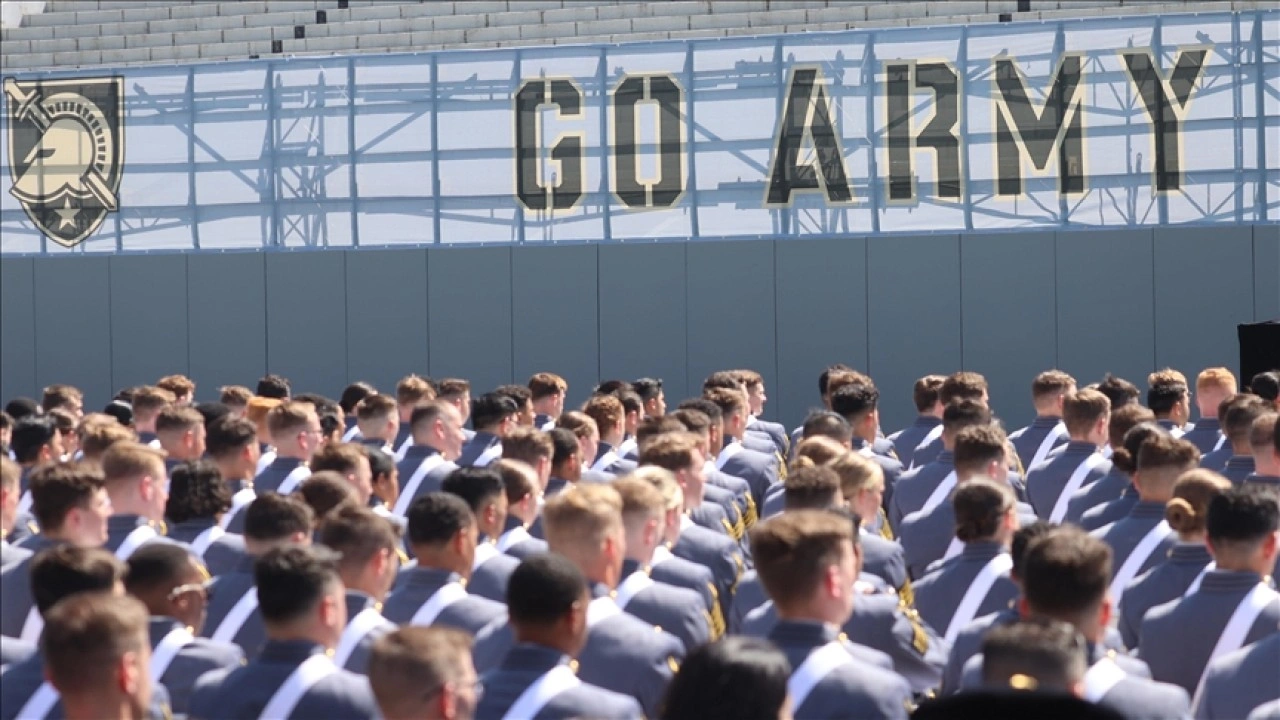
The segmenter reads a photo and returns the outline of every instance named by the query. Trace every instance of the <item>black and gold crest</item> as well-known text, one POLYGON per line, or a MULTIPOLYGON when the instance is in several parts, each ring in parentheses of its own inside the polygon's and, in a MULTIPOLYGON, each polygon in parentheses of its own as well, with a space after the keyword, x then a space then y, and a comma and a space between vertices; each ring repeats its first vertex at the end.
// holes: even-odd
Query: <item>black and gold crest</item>
POLYGON ((2 83, 8 106, 9 160, 13 180, 8 192, 20 201, 29 219, 50 239, 66 247, 75 246, 97 230, 109 213, 117 210, 124 155, 124 78, 112 77, 25 81, 6 78, 2 83))

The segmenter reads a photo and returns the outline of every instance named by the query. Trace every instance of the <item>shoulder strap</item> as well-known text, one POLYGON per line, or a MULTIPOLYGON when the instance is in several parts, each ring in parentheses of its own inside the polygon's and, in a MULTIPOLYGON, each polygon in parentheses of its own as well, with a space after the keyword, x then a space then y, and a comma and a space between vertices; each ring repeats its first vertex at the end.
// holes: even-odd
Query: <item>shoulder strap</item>
POLYGON ((1272 603, 1280 600, 1280 594, 1261 581, 1251 589, 1242 599, 1232 614, 1204 666, 1196 691, 1197 699, 1201 694, 1205 674, 1213 660, 1242 647, 1250 630, 1265 608, 1272 603))
POLYGON ((607 619, 622 612, 622 610, 612 598, 605 596, 592 600, 588 607, 587 618, 588 629, 607 619))
POLYGON ((1048 431, 1032 458, 1030 463, 1026 466, 1028 470, 1042 461, 1052 449, 1057 440, 1066 432, 1065 423, 1060 421, 1048 431))
POLYGON ((1080 463, 1067 481, 1056 500, 1049 516, 1049 521, 1053 523, 1060 523, 1065 516, 1071 496, 1080 489, 1084 480, 1090 472, 1105 460, 1101 454, 1096 452, 1091 454, 1080 463))
POLYGON ((732 442, 724 447, 721 452, 717 457, 715 463, 716 470, 722 469, 729 459, 743 450, 743 446, 738 442, 732 442))
POLYGON ((1126 673, 1111 658, 1104 658, 1098 662, 1093 664, 1083 677, 1084 691, 1083 695, 1084 699, 1092 703, 1098 703, 1117 684, 1126 677, 1126 673))
POLYGON ((424 459, 407 482, 398 497, 392 512, 399 517, 405 517, 409 506, 415 498, 418 488, 426 477, 431 471, 445 462, 445 457, 437 453, 424 459))
POLYGON ((197 555, 203 558, 205 553, 212 544, 214 542, 225 534, 225 530, 216 524, 201 532, 192 542, 190 547, 197 555))
POLYGON ((236 515, 246 506, 256 499, 256 491, 251 487, 245 487, 235 493, 232 499, 232 506, 227 512, 223 514, 218 523, 220 527, 226 530, 236 515))
POLYGON ((1219 435, 1217 440, 1212 450, 1214 452, 1220 450, 1224 445, 1226 441, 1226 435, 1219 430, 1219 435))
POLYGON ((1192 594, 1199 590, 1202 581, 1207 572, 1217 569, 1216 562, 1211 561, 1208 565, 1205 566, 1195 578, 1184 593, 1184 597, 1192 594))
POLYGON ((1128 583, 1132 581, 1151 554, 1159 544, 1172 531, 1166 520, 1162 520, 1150 530, 1134 548, 1114 576, 1110 588, 1111 598, 1116 599, 1121 597, 1128 583))
POLYGON ((342 442, 350 442, 357 438, 360 433, 358 425, 353 423, 350 428, 347 428, 342 437, 342 442))
POLYGON ((294 489, 311 475, 310 469, 305 465, 300 465, 289 473, 278 487, 277 492, 282 495, 286 495, 292 492, 294 489))
POLYGON ((503 449, 501 441, 499 440, 489 447, 478 456, 474 463, 474 467, 486 467, 502 456, 503 449))
POLYGON ((44 682, 39 687, 21 708, 15 717, 24 720, 41 720, 46 717, 60 698, 58 692, 48 682, 44 682))
POLYGON ((546 704, 563 692, 579 686, 582 684, 568 665, 559 664, 541 676, 525 689, 503 716, 503 720, 523 720, 536 717, 546 704))
POLYGON ((947 474, 926 500, 921 509, 921 513, 926 513, 933 509, 945 499, 954 488, 957 482, 957 473, 953 470, 947 474))
POLYGON ((512 547, 532 537, 524 526, 519 525, 503 533, 499 538, 497 544, 497 549, 502 552, 506 552, 512 547))
POLYGON ((659 545, 654 551, 649 564, 650 568, 654 568, 672 558, 673 556, 670 550, 664 545, 659 545))
POLYGON ((369 607, 356 614, 348 623, 341 636, 333 657, 334 664, 343 668, 353 652, 363 638, 385 621, 380 612, 373 607, 369 607))
POLYGON ((152 652, 149 668, 153 681, 159 684, 167 669, 180 650, 194 639, 191 633, 184 627, 177 627, 172 630, 161 639, 152 652))
POLYGON ((478 569, 488 561, 501 554, 497 547, 492 542, 484 541, 477 545, 473 560, 472 570, 474 571, 478 569))
POLYGON ((619 456, 612 449, 604 453, 596 462, 592 464, 591 469, 598 471, 603 471, 619 460, 619 456))
POLYGON ((395 461, 399 462, 403 460, 408 448, 414 444, 412 435, 410 433, 401 444, 400 447, 395 450, 394 457, 395 461))
POLYGON ((1002 577, 1007 577, 1012 567, 1012 558, 1010 554, 1002 552, 986 563, 972 581, 952 616, 944 635, 948 643, 952 643, 963 627, 973 620, 981 604, 996 581, 1002 577))
POLYGON ((157 537, 157 532, 149 525, 140 525, 128 534, 115 552, 116 557, 121 560, 127 560, 139 546, 147 541, 157 537))
POLYGON ((636 571, 627 577, 617 588, 615 601, 620 609, 625 609, 631 600, 646 589, 656 584, 647 573, 642 571, 636 571))
POLYGON ((19 500, 17 510, 17 514, 23 514, 29 512, 33 502, 32 496, 29 489, 28 491, 23 492, 19 500))
POLYGON ((37 608, 33 605, 28 612, 19 636, 21 640, 34 644, 38 643, 43 627, 43 619, 37 608))
POLYGON ((212 640, 223 642, 232 642, 247 619, 258 606, 258 596, 256 587, 248 590, 236 603, 227 614, 211 636, 212 640))
POLYGON ((846 648, 839 642, 832 642, 812 651, 805 660, 792 674, 788 682, 788 689, 792 702, 793 711, 799 711, 808 696, 821 680, 839 667, 852 662, 852 657, 846 648))
POLYGON ((942 425, 940 422, 939 424, 930 429, 929 431, 916 446, 915 450, 918 450, 930 444, 940 437, 942 432, 942 425))
POLYGON ((960 554, 963 550, 965 543, 957 538, 953 536, 943 556, 944 560, 952 558, 960 554))
POLYGON ((443 610, 467 596, 466 589, 458 582, 448 582, 439 588, 419 609, 410 620, 410 625, 421 626, 428 626, 432 624, 443 610))
POLYGON ((321 680, 339 671, 336 665, 325 654, 314 654, 298 666, 288 677, 268 702, 259 716, 260 720, 281 720, 288 717, 308 690, 321 680))

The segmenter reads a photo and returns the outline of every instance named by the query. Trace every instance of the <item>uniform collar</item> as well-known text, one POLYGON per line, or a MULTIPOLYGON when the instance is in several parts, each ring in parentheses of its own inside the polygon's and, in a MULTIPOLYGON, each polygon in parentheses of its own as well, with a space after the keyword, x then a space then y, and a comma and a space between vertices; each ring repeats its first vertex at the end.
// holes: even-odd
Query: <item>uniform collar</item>
POLYGON ((150 616, 148 622, 148 626, 150 642, 153 649, 166 635, 176 629, 183 628, 194 633, 191 627, 182 625, 179 621, 174 618, 166 616, 150 616))
POLYGON ((1199 432, 1208 431, 1220 431, 1221 429, 1220 423, 1216 417, 1203 417, 1195 423, 1194 430, 1199 432))
POLYGON ((961 552, 961 557, 980 560, 989 560, 1001 554, 1009 552, 1002 544, 992 541, 975 541, 966 543, 961 552))
POLYGON ((252 576, 254 571, 254 567, 257 557, 246 553, 238 559, 230 572, 252 576))
POLYGON ((1161 427, 1167 430, 1171 431, 1175 429, 1181 429, 1171 419, 1165 418, 1163 419, 1157 419, 1157 424, 1161 427))
POLYGON ((1163 519, 1166 507, 1165 503, 1154 501, 1146 501, 1140 500, 1129 510, 1128 517, 1145 519, 1156 518, 1163 519))
POLYGON ((347 588, 345 592, 345 596, 349 619, 354 617, 358 613, 370 607, 380 611, 382 604, 366 593, 356 589, 347 588))
POLYGON ((429 445, 424 445, 414 444, 405 449, 404 460, 414 459, 417 460, 422 460, 439 453, 437 449, 429 445))
POLYGON ((597 445, 597 454, 593 460, 593 464, 598 461, 607 453, 613 450, 615 448, 611 444, 600 440, 597 445))
POLYGON ((954 467, 954 452, 951 450, 943 449, 938 454, 932 464, 937 464, 948 467, 954 467))
POLYGON ((569 481, 556 477, 550 477, 544 494, 545 497, 551 497, 562 491, 570 485, 569 481))
POLYGON ((1168 562, 1176 564, 1203 566, 1213 560, 1205 545, 1200 543, 1190 543, 1178 542, 1169 551, 1168 562))
POLYGON ((1029 427, 1041 429, 1050 429, 1057 426, 1062 420, 1062 418, 1054 416, 1036 416, 1029 427))
POLYGON ((1223 593, 1228 593, 1250 589, 1262 582, 1262 577, 1257 573, 1246 571, 1218 570, 1212 570, 1205 573, 1200 586, 1201 591, 1223 593))
POLYGON ((558 650, 533 643, 518 643, 511 648, 502 662, 502 666, 509 669, 534 670, 541 673, 559 665, 568 664, 572 666, 571 659, 558 650))
POLYGON ((797 646, 818 647, 836 640, 839 634, 837 629, 826 623, 814 620, 793 620, 779 619, 768 635, 768 639, 780 646, 797 646))
POLYGON ((402 581, 405 587, 412 587, 436 589, 450 582, 459 582, 463 579, 455 572, 444 569, 418 565, 402 571, 402 581))
POLYGON ((30 551, 34 554, 51 547, 56 547, 65 544, 66 540, 54 539, 42 534, 36 534, 29 537, 16 546, 30 551))
POLYGON ((512 514, 508 514, 504 526, 504 532, 513 530, 519 527, 523 527, 524 525, 523 521, 518 517, 512 514))
POLYGON ((1260 475, 1255 472, 1250 474, 1245 478, 1245 482, 1273 486, 1280 486, 1280 476, 1266 475, 1260 475))
POLYGON ((914 427, 926 428, 931 429, 941 424, 942 420, 941 419, 931 415, 918 415, 913 424, 914 427))
POLYGON ((1246 456, 1232 455, 1223 469, 1236 469, 1245 470, 1251 473, 1255 468, 1254 460, 1252 456, 1246 456))
POLYGON ((214 517, 198 517, 196 518, 190 518, 179 523, 175 523, 169 527, 170 534, 176 535, 185 532, 192 532, 199 533, 211 527, 216 524, 214 517))
POLYGON ((601 582, 590 582, 589 580, 591 594, 593 599, 605 597, 611 597, 615 595, 616 591, 610 589, 608 586, 601 582))
POLYGON ((473 443, 486 446, 490 446, 501 440, 497 435, 484 431, 476 431, 472 439, 473 443))
POLYGON ((621 577, 626 578, 641 569, 640 563, 634 559, 626 558, 622 565, 621 577))
POLYGON ((1060 452, 1060 454, 1067 454, 1085 456, 1091 455, 1098 451, 1098 447, 1092 443, 1083 441, 1069 440, 1060 452))
POLYGON ((305 640, 281 640, 267 639, 258 656, 259 661, 270 663, 291 664, 295 665, 300 664, 313 655, 326 652, 320 644, 305 640))
POLYGON ((278 455, 264 470, 272 470, 291 471, 304 463, 298 458, 288 457, 278 455))
POLYGON ((137 514, 118 514, 109 517, 107 523, 108 533, 125 532, 130 531, 139 527, 151 525, 150 521, 137 514))

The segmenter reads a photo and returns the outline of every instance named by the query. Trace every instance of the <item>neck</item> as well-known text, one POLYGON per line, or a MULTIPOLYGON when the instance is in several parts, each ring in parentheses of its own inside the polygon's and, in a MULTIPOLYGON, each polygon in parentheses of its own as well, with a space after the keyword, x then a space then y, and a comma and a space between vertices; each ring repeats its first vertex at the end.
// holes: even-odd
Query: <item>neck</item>
POLYGON ((111 497, 111 502, 113 510, 112 516, 120 516, 137 515, 151 520, 151 510, 144 505, 140 499, 134 498, 121 498, 111 497))
POLYGON ((626 544, 626 558, 636 562, 643 566, 647 565, 651 562, 656 546, 646 544, 642 539, 628 537, 626 544))
POLYGON ((1273 462, 1269 456, 1258 453, 1253 453, 1256 474, 1273 477, 1280 476, 1280 463, 1273 462))
POLYGON ((363 438, 367 440, 377 440, 384 441, 386 440, 386 436, 382 429, 371 429, 367 430, 361 426, 360 431, 363 438))
POLYGON ((456 573, 464 578, 469 578, 471 573, 471 566, 463 558, 449 550, 425 545, 414 545, 413 549, 417 562, 417 566, 430 569, 444 570, 456 573))
POLYGON ((1251 447, 1247 441, 1242 443, 1231 442, 1232 454, 1235 456, 1247 456, 1251 457, 1252 455, 1251 447))
POLYGON ((269 640, 285 642, 294 641, 304 641, 318 644, 328 648, 332 648, 332 641, 322 629, 312 624, 309 618, 307 624, 276 626, 266 625, 266 634, 269 640))
POLYGON ((786 608, 775 604, 778 616, 782 620, 815 622, 821 622, 836 626, 842 625, 844 620, 822 607, 819 603, 806 601, 795 606, 786 608))
POLYGON ((341 578, 346 589, 358 591, 370 596, 379 602, 384 599, 385 594, 377 583, 366 578, 364 573, 342 573, 341 578))
POLYGON ((240 468, 236 462, 228 460, 215 460, 221 475, 225 479, 230 481, 239 480, 247 480, 252 478, 253 468, 240 468))
POLYGON ((155 417, 147 420, 142 420, 135 417, 134 420, 134 430, 138 433, 146 432, 155 434, 155 417))
POLYGON ((274 444, 276 452, 277 459, 283 458, 288 459, 295 459, 305 461, 307 457, 303 450, 296 445, 283 446, 277 443, 274 444))
POLYGON ((624 436, 624 432, 620 430, 616 433, 612 433, 606 437, 602 437, 602 442, 606 443, 615 448, 619 446, 623 440, 624 436))
POLYGON ((531 644, 549 648, 568 656, 573 657, 577 655, 569 636, 558 627, 553 626, 549 627, 519 625, 512 623, 516 643, 531 644))
POLYGON ((1263 575, 1269 574, 1273 566, 1272 561, 1267 558, 1260 553, 1247 554, 1232 552, 1219 552, 1214 553, 1214 561, 1218 570, 1241 572, 1253 572, 1263 575))
POLYGON ((1045 409, 1037 408, 1036 411, 1037 418, 1060 420, 1061 416, 1056 408, 1049 408, 1045 409))
POLYGON ((500 430, 500 426, 488 426, 486 427, 481 427, 476 429, 476 432, 481 433, 487 433, 487 434, 500 437, 501 435, 500 430))
POLYGON ((131 720, 135 717, 132 704, 129 698, 124 696, 114 697, 91 697, 62 695, 61 700, 65 717, 69 720, 131 720))
POLYGON ((443 444, 439 439, 433 436, 424 436, 426 437, 413 436, 413 445, 428 447, 435 450, 438 453, 442 455, 444 454, 441 448, 443 444))
POLYGON ((553 469, 551 475, 565 480, 571 482, 575 482, 579 480, 581 475, 581 468, 576 462, 567 462, 562 465, 553 469))
POLYGON ((1096 448, 1099 444, 1086 435, 1069 434, 1069 439, 1071 442, 1084 443, 1092 445, 1096 448))
POLYGON ((1193 544, 1204 544, 1206 539, 1206 534, 1203 530, 1198 532, 1179 533, 1178 540, 1180 543, 1193 544))

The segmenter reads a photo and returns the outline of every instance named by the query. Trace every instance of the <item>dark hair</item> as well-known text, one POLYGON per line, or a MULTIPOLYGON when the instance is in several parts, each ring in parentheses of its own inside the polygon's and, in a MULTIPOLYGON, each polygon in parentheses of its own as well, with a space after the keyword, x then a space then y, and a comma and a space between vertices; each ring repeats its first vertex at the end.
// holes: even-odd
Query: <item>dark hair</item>
POLYGON ((1188 388, 1186 384, 1177 382, 1159 382, 1150 386, 1147 392, 1147 405, 1158 417, 1170 413, 1173 409, 1188 393, 1188 388))
POLYGON ((1273 402, 1280 396, 1280 370, 1274 370, 1260 373, 1251 378, 1249 391, 1265 400, 1273 402))
POLYGON ((948 403, 945 407, 943 413, 943 431, 952 436, 956 435, 963 428, 991 423, 992 417, 989 408, 978 400, 966 398, 961 398, 948 403))
POLYGON ((25 397, 19 397, 11 400, 5 405, 4 411, 16 422, 30 416, 38 416, 40 413, 40 408, 37 402, 32 399, 25 397))
POLYGON ((860 383, 852 383, 838 388, 831 396, 831 410, 852 422, 863 417, 876 410, 879 399, 879 391, 872 385, 860 383))
POLYGON ((1257 542, 1280 528, 1280 503, 1273 489, 1263 485, 1246 484, 1240 485, 1214 497, 1209 503, 1206 520, 1207 535, 1212 543, 1233 542, 1257 542))
POLYGON ((1074 526, 1066 525, 1057 528, 1032 542, 1026 551, 1021 576, 1024 596, 1027 602, 1037 612, 1064 619, 1095 607, 1105 596, 1112 574, 1112 551, 1106 543, 1074 526))
POLYGON ((231 413, 231 408, 220 402, 206 402, 195 405, 194 408, 202 417, 207 433, 207 427, 215 421, 227 416, 231 413))
POLYGON ((959 371, 947 377, 939 388, 939 399, 945 405, 949 405, 953 400, 962 399, 968 399, 979 401, 988 389, 987 380, 979 373, 968 371, 959 371))
POLYGON ((1266 414, 1273 411, 1271 404, 1261 398, 1250 395, 1243 395, 1240 399, 1229 404, 1223 416, 1222 431, 1232 445, 1247 443, 1248 438, 1253 421, 1266 414))
POLYGON ((697 648, 690 652, 666 692, 660 716, 664 720, 703 720, 714 717, 731 718, 735 720, 776 720, 787 696, 787 686, 792 669, 784 653, 767 640, 753 637, 729 636, 697 648))
POLYGON ((645 377, 637 379, 631 383, 632 390, 645 402, 656 399, 663 390, 663 381, 659 379, 645 377))
POLYGON ((342 474, 333 470, 320 470, 313 473, 294 491, 294 496, 298 497, 312 510, 315 524, 321 523, 336 509, 347 504, 354 504, 356 500, 355 490, 342 474))
POLYGON ((1113 409, 1108 428, 1109 441, 1114 451, 1124 446, 1124 437, 1129 430, 1141 423, 1147 422, 1155 425, 1155 416, 1149 409, 1135 402, 1113 409))
POLYGON ((257 442, 257 429, 254 423, 244 418, 227 416, 215 420, 206 427, 206 450, 209 456, 215 458, 225 457, 257 442))
POLYGON ((311 533, 314 523, 314 515, 310 507, 300 499, 271 492, 265 492, 257 496, 244 511, 245 515, 244 537, 257 540, 268 541, 285 539, 296 533, 311 533))
POLYGON ((528 557, 513 571, 509 579, 506 594, 508 613, 513 623, 543 626, 552 625, 570 612, 574 603, 579 602, 587 590, 587 582, 579 568, 563 556, 553 553, 543 553, 528 557))
POLYGON ((272 549, 254 562, 254 576, 262 619, 268 623, 286 623, 302 617, 315 608, 328 589, 336 584, 342 586, 338 571, 339 556, 328 548, 320 547, 287 546, 272 549))
POLYGON ((1166 434, 1164 429, 1153 421, 1138 423, 1125 433, 1122 446, 1113 447, 1112 462, 1114 467, 1129 475, 1137 471, 1137 457, 1142 444, 1151 437, 1166 434))
POLYGON ((612 394, 622 403, 624 409, 624 413, 640 413, 643 409, 643 401, 638 394, 634 392, 628 387, 624 387, 614 391, 612 394))
POLYGON ((580 451, 576 435, 571 431, 557 426, 548 432, 553 444, 552 466, 558 466, 567 461, 572 455, 580 451))
POLYGON ((339 404, 331 399, 316 393, 303 393, 292 397, 292 400, 311 404, 315 409, 318 415, 322 416, 328 414, 336 417, 341 408, 339 404))
POLYGON ((695 410, 707 415, 713 425, 718 425, 722 423, 724 414, 720 406, 710 400, 703 397, 687 399, 679 403, 676 410, 695 410))
POLYGON ((1020 528, 1014 533, 1011 543, 1011 553, 1013 564, 1011 575, 1017 578, 1021 578, 1027 549, 1033 541, 1045 535, 1059 525, 1043 520, 1037 520, 1020 528))
POLYGON ((473 513, 478 513, 487 502, 498 496, 505 494, 505 487, 500 472, 494 467, 461 467, 452 471, 441 483, 441 491, 455 495, 463 499, 468 505, 473 513))
POLYGON ((212 518, 228 511, 232 506, 232 493, 228 484, 222 477, 216 464, 208 460, 200 460, 179 463, 169 471, 170 482, 168 499, 165 510, 165 517, 174 524, 197 518, 212 518))
POLYGON ((92 692, 114 679, 117 663, 126 653, 141 652, 148 643, 148 611, 136 598, 97 591, 78 595, 50 610, 40 641, 40 649, 46 674, 52 686, 67 694, 92 692))
POLYGON ((289 399, 291 392, 290 382, 282 376, 274 374, 267 374, 258 381, 256 391, 256 395, 260 397, 278 399, 283 401, 289 399))
POLYGON ((627 382, 617 379, 611 379, 602 382, 594 388, 591 394, 592 396, 599 395, 608 395, 623 387, 627 386, 627 382))
POLYGON ((423 425, 429 425, 434 423, 438 419, 442 418, 446 411, 446 409, 453 406, 446 401, 437 400, 414 408, 410 417, 410 425, 411 431, 418 428, 423 425))
POLYGON ((189 569, 194 559, 189 548, 183 544, 164 542, 145 543, 129 556, 127 563, 127 574, 124 579, 124 587, 129 594, 142 598, 158 591, 167 591, 180 584, 182 577, 189 569))
POLYGON ((380 550, 395 550, 399 536, 398 528, 392 521, 377 514, 370 509, 353 505, 344 505, 328 515, 321 525, 318 541, 339 554, 341 567, 356 570, 363 567, 380 550))
POLYGON ((808 415, 804 421, 802 428, 802 439, 821 436, 830 438, 842 443, 848 442, 852 436, 852 429, 848 421, 840 415, 834 412, 822 410, 816 410, 808 415))
POLYGON ((23 417, 17 420, 12 431, 10 444, 16 461, 23 464, 33 462, 38 458, 40 449, 52 441, 54 436, 58 431, 55 420, 49 415, 33 415, 23 417))
POLYGON ((985 686, 1007 688, 1016 674, 1035 680, 1035 689, 1067 691, 1082 678, 1088 666, 1085 641, 1077 629, 1069 623, 1045 618, 1022 619, 1010 625, 997 625, 984 637, 982 645, 983 667, 983 681, 985 686))
POLYGON ((475 522, 473 514, 466 502, 456 495, 444 492, 429 492, 415 499, 410 506, 406 515, 408 530, 408 536, 412 545, 438 545, 446 543, 455 537, 457 533, 475 522))
POLYGON ((799 457, 789 473, 783 488, 786 511, 792 511, 802 509, 824 510, 833 509, 835 498, 840 489, 840 477, 829 467, 815 465, 809 458, 799 457))
POLYGON ((917 380, 913 387, 913 403, 919 413, 924 413, 933 409, 938 402, 940 388, 946 377, 938 375, 927 375, 917 380))
POLYGON ((1113 411, 1121 407, 1137 402, 1140 395, 1140 390, 1136 385, 1129 381, 1107 373, 1095 388, 1109 398, 1113 411))
POLYGON ((511 384, 506 384, 498 387, 493 391, 497 394, 504 395, 514 401, 517 407, 517 411, 523 409, 526 403, 532 400, 532 393, 529 388, 523 385, 511 384))
POLYGON ((395 469, 395 461, 393 457, 379 448, 370 446, 362 446, 368 458, 372 477, 375 482, 380 475, 389 478, 395 469))
POLYGON ((377 390, 370 383, 359 381, 349 385, 342 391, 338 404, 346 415, 351 415, 361 400, 370 395, 376 394, 377 390))
POLYGON ((818 381, 819 394, 825 396, 827 393, 828 385, 830 377, 834 374, 853 371, 853 368, 842 363, 837 363, 827 367, 819 374, 818 381))
POLYGON ((959 485, 952 496, 955 518, 955 536, 961 541, 966 543, 992 537, 997 532, 1006 513, 1017 504, 1016 497, 1007 485, 991 480, 979 477, 959 485))
POLYGON ((105 406, 102 412, 112 417, 121 425, 127 427, 132 424, 133 416, 132 406, 127 401, 114 399, 105 406))
POLYGON ((510 396, 491 391, 480 396, 472 403, 471 416, 473 426, 478 429, 493 426, 499 424, 509 416, 517 414, 520 409, 516 402, 510 396))
POLYGON ((49 532, 61 529, 67 513, 74 508, 83 507, 89 503, 98 490, 105 488, 105 479, 101 467, 95 463, 81 462, 48 463, 36 468, 30 475, 28 488, 32 499, 32 512, 43 531, 49 532))
POLYGON ((44 615, 58 602, 76 593, 96 591, 111 591, 116 583, 125 579, 126 567, 112 552, 99 548, 78 547, 68 544, 62 544, 44 550, 35 555, 30 564, 28 575, 33 601, 40 614, 44 615))

